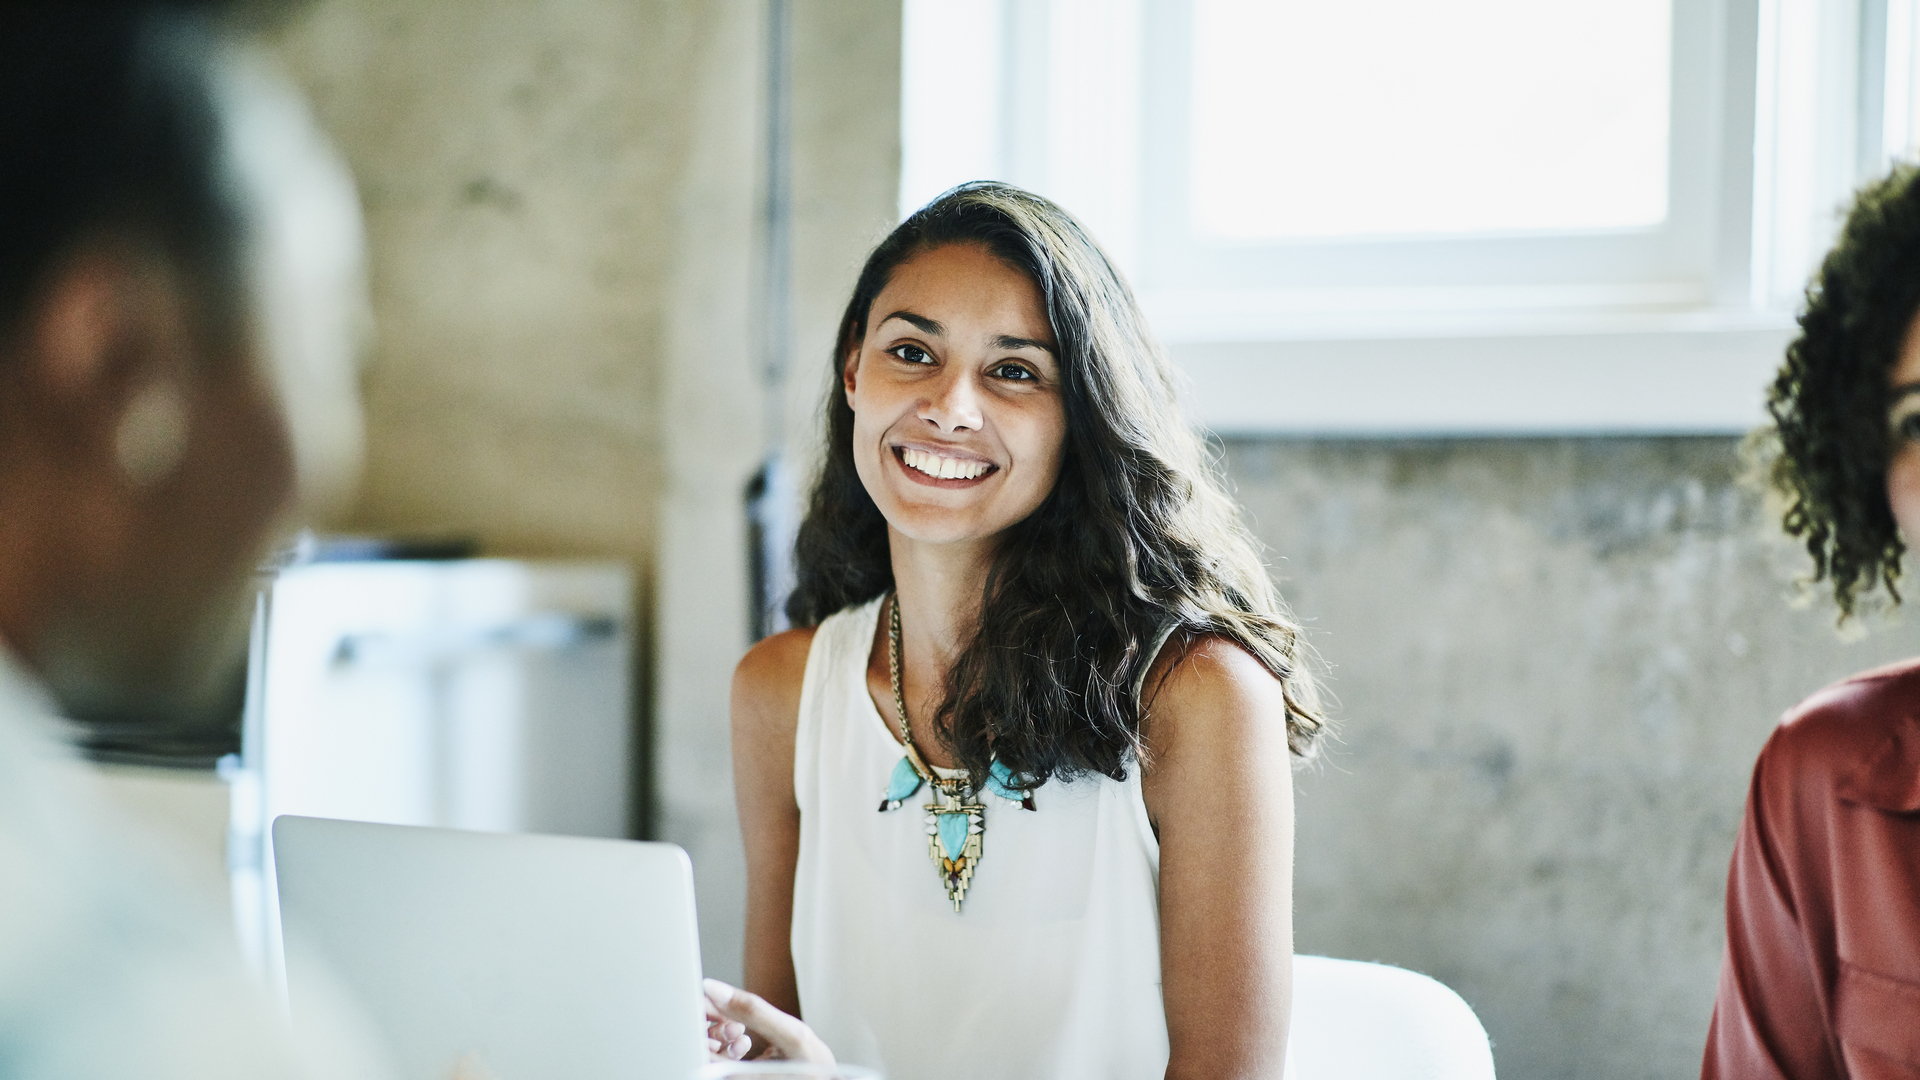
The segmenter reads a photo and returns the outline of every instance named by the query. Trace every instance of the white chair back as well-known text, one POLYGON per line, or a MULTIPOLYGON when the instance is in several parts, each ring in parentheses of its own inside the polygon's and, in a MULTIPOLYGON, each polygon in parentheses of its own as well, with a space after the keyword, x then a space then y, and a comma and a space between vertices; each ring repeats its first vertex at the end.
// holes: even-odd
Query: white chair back
POLYGON ((1386 965, 1314 956, 1294 957, 1293 1000, 1285 1069, 1288 1080, 1495 1080, 1494 1062, 1486 1032, 1464 999, 1443 984, 1424 975, 1386 965))

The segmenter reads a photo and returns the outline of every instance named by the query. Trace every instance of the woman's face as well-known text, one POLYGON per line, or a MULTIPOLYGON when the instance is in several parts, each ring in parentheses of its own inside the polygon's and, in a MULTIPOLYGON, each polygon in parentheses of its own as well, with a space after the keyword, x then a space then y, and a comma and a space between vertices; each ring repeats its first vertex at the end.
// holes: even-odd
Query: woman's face
POLYGON ((1900 356, 1889 376, 1892 404, 1889 414, 1891 455, 1887 475, 1887 491, 1890 505, 1902 536, 1910 545, 1920 541, 1920 332, 1920 317, 1909 328, 1900 356))
POLYGON ((1037 289, 1029 278, 975 244, 955 244, 928 250, 901 263, 870 308, 865 338, 847 358, 843 370, 844 391, 854 415, 853 456, 862 483, 895 532, 927 544, 989 539, 1032 514, 1051 492, 1059 474, 1066 428, 1056 344, 1037 289))

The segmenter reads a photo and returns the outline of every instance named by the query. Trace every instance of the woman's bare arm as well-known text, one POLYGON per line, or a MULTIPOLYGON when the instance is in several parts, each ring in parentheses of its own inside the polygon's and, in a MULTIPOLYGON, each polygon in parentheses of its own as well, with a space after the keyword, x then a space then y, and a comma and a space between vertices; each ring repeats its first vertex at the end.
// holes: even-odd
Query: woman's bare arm
POLYGON ((757 643, 737 665, 730 697, 734 786, 747 863, 747 912, 743 977, 746 988, 781 1010, 799 1017, 800 1005, 790 946, 793 890, 801 822, 793 782, 799 700, 813 628, 786 631, 757 643))
POLYGON ((1160 904, 1163 992, 1170 1044, 1167 1078, 1281 1078, 1290 1009, 1292 945, 1291 902, 1293 829, 1291 770, 1281 685, 1249 654, 1223 638, 1205 638, 1164 650, 1148 684, 1149 718, 1145 728, 1149 757, 1142 788, 1161 843, 1160 904))

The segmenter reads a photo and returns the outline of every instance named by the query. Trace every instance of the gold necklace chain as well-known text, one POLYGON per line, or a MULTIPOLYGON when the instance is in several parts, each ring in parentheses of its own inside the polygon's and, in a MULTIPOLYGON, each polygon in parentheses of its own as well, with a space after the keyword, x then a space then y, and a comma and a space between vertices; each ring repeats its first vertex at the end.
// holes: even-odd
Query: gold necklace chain
POLYGON ((944 789, 951 783, 937 776, 922 758, 912 735, 902 690, 901 621, 897 589, 889 599, 889 620, 888 652, 892 691, 907 759, 922 779, 944 789))
MULTIPOLYGON (((920 756, 912 735, 902 690, 901 625, 897 589, 890 598, 888 654, 892 688, 907 762, 922 781, 928 784, 933 801, 926 804, 925 827, 929 854, 938 869, 946 893, 957 915, 983 851, 984 805, 973 796, 971 777, 942 778, 935 773, 920 756)), ((883 801, 882 810, 898 805, 898 801, 883 801)))

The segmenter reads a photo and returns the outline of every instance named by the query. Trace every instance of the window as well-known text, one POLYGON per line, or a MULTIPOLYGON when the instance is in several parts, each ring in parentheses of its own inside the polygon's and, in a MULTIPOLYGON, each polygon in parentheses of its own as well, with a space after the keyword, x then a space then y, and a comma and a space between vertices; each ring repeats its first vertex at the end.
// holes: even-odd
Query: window
POLYGON ((1157 328, 1188 375, 1200 419, 1221 432, 1450 433, 1548 431, 1734 431, 1758 422, 1761 390, 1791 332, 1791 308, 1850 188, 1920 131, 1914 0, 1396 0, 1363 5, 1291 0, 907 0, 904 55, 902 211, 962 179, 1003 178, 1053 196, 1086 220, 1129 273, 1157 328))
POLYGON ((1309 239, 1585 232, 1658 228, 1667 219, 1671 0, 1615 0, 1605 5, 1514 0, 1390 0, 1362 5, 1296 0, 1193 0, 1191 15, 1187 180, 1194 235, 1218 242, 1283 242, 1309 239))

